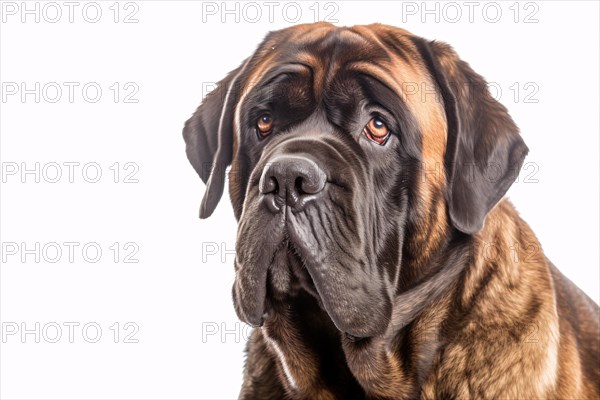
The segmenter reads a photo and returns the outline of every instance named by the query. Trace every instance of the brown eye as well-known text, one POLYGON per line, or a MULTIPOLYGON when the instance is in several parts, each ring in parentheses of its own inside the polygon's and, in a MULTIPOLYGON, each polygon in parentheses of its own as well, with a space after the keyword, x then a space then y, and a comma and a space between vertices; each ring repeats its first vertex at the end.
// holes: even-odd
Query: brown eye
POLYGON ((257 122, 257 127, 258 133, 261 137, 265 137, 269 135, 271 133, 273 125, 273 119, 271 115, 267 113, 265 113, 260 116, 257 122))
POLYGON ((385 123, 378 117, 373 117, 368 123, 365 127, 363 132, 369 139, 383 146, 387 141, 389 137, 390 133, 389 129, 385 123))

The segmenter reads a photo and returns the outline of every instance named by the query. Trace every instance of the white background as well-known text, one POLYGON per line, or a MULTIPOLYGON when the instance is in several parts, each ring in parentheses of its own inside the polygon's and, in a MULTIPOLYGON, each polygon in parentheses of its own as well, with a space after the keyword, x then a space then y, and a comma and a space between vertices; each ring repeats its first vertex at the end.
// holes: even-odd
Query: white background
POLYGON ((270 21, 268 6, 258 1, 262 17, 255 23, 256 9, 228 3, 237 13, 222 15, 222 3, 139 1, 131 3, 97 2, 103 14, 95 24, 95 6, 79 1, 70 23, 67 5, 57 2, 63 16, 55 24, 56 7, 28 1, 28 9, 38 8, 39 14, 24 15, 20 2, 2 2, 0 79, 3 84, 1 111, 1 158, 4 175, 1 194, 1 239, 4 248, 1 270, 1 316, 3 331, 1 347, 0 396, 6 399, 236 399, 241 381, 244 339, 248 331, 235 317, 230 296, 233 279, 233 253, 236 225, 227 195, 209 220, 196 218, 204 187, 185 157, 181 128, 201 100, 203 84, 217 82, 249 55, 268 31, 292 25, 299 7, 302 23, 324 18, 333 11, 339 26, 379 22, 400 26, 426 38, 444 40, 500 91, 497 97, 510 111, 531 151, 526 161, 533 163, 509 192, 511 200, 536 233, 547 256, 597 303, 599 298, 598 160, 599 138, 599 30, 597 2, 499 2, 488 6, 480 1, 471 18, 465 2, 445 3, 398 2, 296 3, 282 12, 285 3, 279 2, 270 21), (84 99, 81 88, 90 81, 102 89, 102 96, 94 104, 92 88, 84 99), (37 184, 34 174, 20 176, 22 167, 33 169, 36 162, 46 173, 37 184), (84 177, 81 168, 89 162, 103 173, 98 183, 89 183, 97 170, 88 168, 84 177), (40 83, 39 103, 33 93, 21 98, 21 82, 30 90, 40 83), (72 263, 64 242, 77 242, 72 263), (65 162, 78 163, 71 183, 65 162), (33 332, 21 337, 22 327, 33 331, 39 322, 39 344, 33 332), (50 102, 56 95, 52 82, 62 87, 62 97, 55 103, 50 102), (72 103, 65 82, 77 82, 72 103), (125 103, 125 96, 137 88, 136 103, 125 103), (22 248, 33 249, 39 245, 40 262, 22 248), (99 261, 92 263, 95 246, 103 250, 99 261), (55 184, 56 164, 61 165, 62 178, 55 184), (94 344, 95 326, 100 326, 103 335, 94 344), (56 246, 61 246, 63 256, 54 264, 56 246), (78 323, 70 341, 68 322, 78 323), (124 257, 137 248, 131 264, 124 257), (137 23, 123 23, 130 13, 137 23), (84 259, 81 248, 87 243, 89 252, 84 259), (88 323, 96 324, 83 333, 81 328, 88 323), (439 11, 423 15, 423 7, 439 11), (115 81, 121 89, 115 102, 115 81), (16 166, 20 169, 15 175, 6 175, 16 166), (538 183, 522 182, 527 175, 538 183), (56 340, 56 324, 63 334, 56 340), (515 99, 515 82, 520 90, 515 99))

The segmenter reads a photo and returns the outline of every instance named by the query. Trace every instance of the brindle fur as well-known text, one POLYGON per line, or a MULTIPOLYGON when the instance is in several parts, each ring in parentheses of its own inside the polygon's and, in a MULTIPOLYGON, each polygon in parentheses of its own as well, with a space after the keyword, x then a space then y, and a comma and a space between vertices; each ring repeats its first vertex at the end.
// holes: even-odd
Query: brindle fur
POLYGON ((240 399, 600 399, 599 307, 560 273, 544 255, 535 234, 504 198, 528 151, 506 109, 489 95, 483 80, 444 43, 426 41, 401 29, 377 24, 343 29, 319 22, 270 33, 252 56, 228 75, 198 109, 184 128, 188 158, 207 186, 200 217, 210 216, 224 189, 225 168, 231 164, 229 190, 236 218, 239 222, 234 299, 239 318, 256 325, 248 344, 246 365, 240 399), (261 171, 274 156, 301 153, 311 153, 327 172, 329 197, 300 213, 289 213, 283 222, 262 210, 257 187, 261 171), (388 146, 377 147, 359 136, 365 117, 360 110, 368 99, 384 107, 398 124, 388 146), (259 142, 251 129, 257 115, 252 105, 277 100, 273 113, 281 123, 278 134, 259 142), (501 175, 489 180, 480 166, 498 165, 501 175))

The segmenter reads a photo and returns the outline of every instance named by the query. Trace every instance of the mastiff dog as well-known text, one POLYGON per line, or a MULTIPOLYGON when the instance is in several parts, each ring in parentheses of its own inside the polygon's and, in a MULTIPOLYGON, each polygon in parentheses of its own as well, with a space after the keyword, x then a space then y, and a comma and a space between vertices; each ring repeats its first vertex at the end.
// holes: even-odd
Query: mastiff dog
POLYGON ((595 399, 600 397, 599 340, 599 307, 547 260, 535 235, 504 195, 515 180, 528 150, 507 110, 489 92, 485 81, 445 43, 425 40, 399 28, 379 24, 347 27, 315 22, 269 33, 254 53, 227 75, 199 106, 183 129, 188 159, 206 185, 199 217, 209 217, 222 196, 229 167, 229 193, 238 224, 233 300, 238 318, 254 327, 249 338, 241 399, 595 399))

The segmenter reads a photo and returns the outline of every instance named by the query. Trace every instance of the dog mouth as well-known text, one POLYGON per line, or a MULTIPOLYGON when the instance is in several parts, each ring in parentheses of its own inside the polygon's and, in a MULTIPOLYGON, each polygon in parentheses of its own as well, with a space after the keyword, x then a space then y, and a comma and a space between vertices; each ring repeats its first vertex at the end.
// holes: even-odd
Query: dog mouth
POLYGON ((391 302, 388 278, 385 271, 379 266, 369 233, 373 231, 373 220, 363 202, 359 202, 355 191, 370 193, 363 188, 355 189, 357 178, 346 177, 346 186, 327 182, 322 174, 308 174, 319 165, 304 156, 285 156, 256 169, 251 179, 238 227, 235 268, 236 274, 233 291, 235 308, 239 318, 253 326, 260 326, 278 304, 290 305, 295 294, 302 290, 316 299, 320 308, 327 314, 338 330, 358 338, 368 337, 383 333, 391 316, 391 302), (271 207, 273 200, 281 199, 279 207, 271 207))
MULTIPOLYGON (((297 247, 290 240, 286 238, 277 249, 273 257, 273 261, 269 266, 267 273, 267 282, 266 295, 264 303, 264 312, 262 318, 261 325, 270 318, 272 314, 283 308, 289 307, 290 299, 298 295, 303 291, 313 297, 321 310, 327 313, 312 277, 297 247), (284 266, 277 262, 278 259, 286 259, 288 264, 284 266)), ((356 342, 366 338, 364 337, 355 336, 347 332, 341 332, 350 342, 356 342)))
MULTIPOLYGON (((293 243, 286 239, 279 250, 286 253, 289 267, 288 273, 290 286, 289 284, 286 291, 281 291, 281 282, 276 280, 277 273, 273 271, 273 263, 269 268, 267 275, 267 294, 265 300, 264 307, 263 322, 271 318, 272 314, 290 306, 289 298, 300 295, 300 292, 308 293, 316 302, 320 310, 324 311, 326 316, 327 313, 313 280, 297 248, 293 243)), ((351 342, 357 342, 366 338, 355 336, 347 332, 341 332, 346 339, 351 342)))
MULTIPOLYGON (((239 318, 253 326, 261 326, 280 305, 290 305, 292 299, 299 291, 303 291, 315 298, 320 308, 327 314, 338 330, 352 338, 364 338, 382 333, 391 315, 391 301, 387 296, 384 281, 377 273, 376 265, 364 255, 360 244, 348 237, 346 242, 319 240, 319 227, 312 226, 307 221, 316 218, 286 210, 287 216, 275 218, 242 218, 238 232, 238 246, 236 254, 236 277, 233 290, 235 308, 239 318), (264 232, 268 232, 268 242, 264 232)), ((322 212, 326 211, 316 207, 311 212, 322 212)))
POLYGON ((234 301, 236 305, 236 310, 241 319, 253 326, 260 326, 269 318, 275 310, 287 305, 301 292, 307 293, 315 299, 320 308, 324 310, 323 303, 310 273, 297 246, 289 238, 288 232, 284 229, 281 234, 282 240, 277 244, 270 242, 263 247, 269 254, 268 247, 272 248, 266 264, 266 273, 264 277, 264 301, 260 318, 257 312, 252 314, 247 311, 250 307, 245 307, 241 304, 248 304, 248 300, 259 297, 263 286, 257 277, 261 276, 261 268, 256 268, 258 264, 239 265, 236 257, 236 265, 237 273, 233 293, 234 301), (252 279, 248 279, 247 275, 252 275, 252 279), (255 296, 248 296, 254 292, 255 296))
POLYGON ((297 248, 292 242, 288 242, 288 258, 291 272, 293 278, 292 283, 298 285, 291 288, 294 290, 298 287, 307 292, 317 299, 321 308, 323 307, 312 277, 309 272, 297 248))

